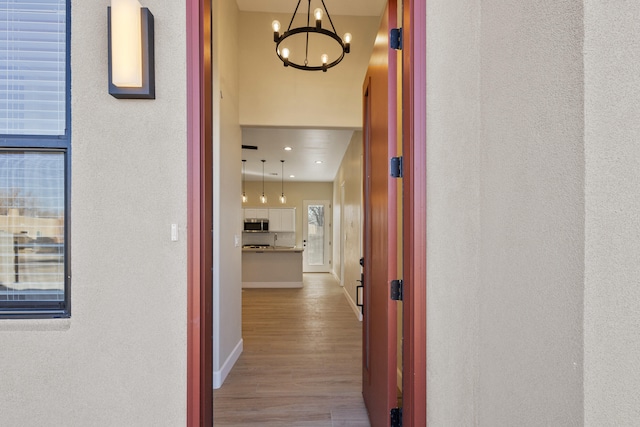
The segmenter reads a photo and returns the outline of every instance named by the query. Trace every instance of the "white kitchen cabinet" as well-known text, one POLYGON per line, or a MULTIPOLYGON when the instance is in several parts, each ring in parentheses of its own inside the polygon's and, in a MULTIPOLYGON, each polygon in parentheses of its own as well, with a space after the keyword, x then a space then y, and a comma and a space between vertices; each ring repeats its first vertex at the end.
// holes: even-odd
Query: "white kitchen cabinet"
POLYGON ((279 232, 284 231, 280 228, 282 228, 282 218, 281 209, 269 209, 269 230, 273 232, 279 232))
POLYGON ((244 210, 244 219, 257 219, 255 218, 264 219, 269 218, 269 209, 247 208, 245 209, 244 210))
POLYGON ((269 210, 269 230, 275 232, 295 232, 295 208, 274 208, 269 210))
POLYGON ((282 210, 282 220, 281 224, 282 226, 282 231, 289 232, 296 232, 296 208, 287 208, 282 210))

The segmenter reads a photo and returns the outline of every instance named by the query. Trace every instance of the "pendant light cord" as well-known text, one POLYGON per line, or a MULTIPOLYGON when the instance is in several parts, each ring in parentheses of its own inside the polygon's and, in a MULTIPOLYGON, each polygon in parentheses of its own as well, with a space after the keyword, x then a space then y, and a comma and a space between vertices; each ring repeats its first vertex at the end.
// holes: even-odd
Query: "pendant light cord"
POLYGON ((283 204, 287 203, 286 202, 286 198, 284 194, 284 160, 281 160, 281 193, 280 202, 283 204))
POLYGON ((263 173, 262 174, 262 202, 264 203, 265 196, 264 195, 264 167, 266 160, 261 160, 262 162, 263 173))

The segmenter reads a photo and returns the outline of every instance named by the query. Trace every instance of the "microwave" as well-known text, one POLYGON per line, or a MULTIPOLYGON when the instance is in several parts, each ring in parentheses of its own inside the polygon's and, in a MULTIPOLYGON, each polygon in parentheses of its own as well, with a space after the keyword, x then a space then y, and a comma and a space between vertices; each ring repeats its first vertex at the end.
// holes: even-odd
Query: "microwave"
POLYGON ((244 224, 244 232, 269 232, 269 223, 268 219, 245 219, 244 224))

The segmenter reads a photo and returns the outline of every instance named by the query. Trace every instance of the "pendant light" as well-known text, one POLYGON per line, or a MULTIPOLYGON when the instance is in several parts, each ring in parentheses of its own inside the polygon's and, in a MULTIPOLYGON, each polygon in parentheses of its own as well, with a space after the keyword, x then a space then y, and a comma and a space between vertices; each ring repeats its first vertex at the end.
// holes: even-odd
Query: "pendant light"
POLYGON ((282 173, 281 174, 281 191, 280 202, 281 204, 285 204, 286 202, 286 197, 284 194, 283 186, 284 174, 284 168, 283 170, 284 164, 284 160, 281 160, 282 173))
POLYGON ((267 198, 264 193, 264 167, 266 160, 261 160, 262 164, 262 170, 263 168, 262 175, 262 194, 260 198, 260 201, 262 204, 266 204, 267 202, 267 198))
POLYGON ((247 203, 247 198, 245 188, 245 169, 246 161, 244 158, 242 161, 242 201, 243 203, 247 203))

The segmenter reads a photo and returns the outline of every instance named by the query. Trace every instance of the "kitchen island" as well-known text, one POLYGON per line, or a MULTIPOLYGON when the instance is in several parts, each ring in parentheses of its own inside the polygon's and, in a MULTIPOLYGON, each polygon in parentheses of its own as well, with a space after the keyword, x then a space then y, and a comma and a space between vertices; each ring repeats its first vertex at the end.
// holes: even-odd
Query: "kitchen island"
POLYGON ((303 249, 294 247, 244 247, 242 250, 242 288, 301 288, 303 284, 302 273, 302 255, 303 249))

